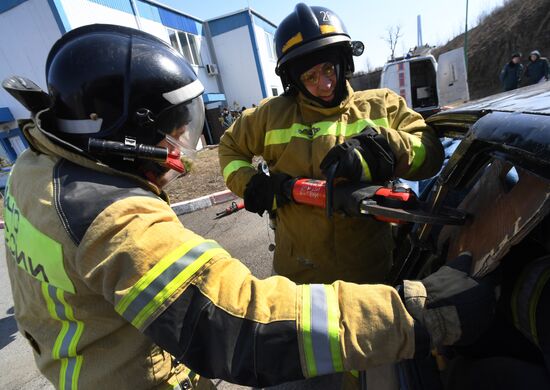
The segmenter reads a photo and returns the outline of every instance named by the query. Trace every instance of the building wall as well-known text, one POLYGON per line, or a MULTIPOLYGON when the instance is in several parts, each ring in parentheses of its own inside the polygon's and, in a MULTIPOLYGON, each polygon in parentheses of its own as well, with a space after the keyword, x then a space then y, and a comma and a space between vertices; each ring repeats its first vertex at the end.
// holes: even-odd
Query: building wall
MULTIPOLYGON (((276 56, 273 49, 269 45, 267 40, 266 33, 270 34, 268 39, 272 40, 274 28, 267 31, 265 28, 256 24, 254 26, 259 56, 262 68, 262 70, 267 96, 274 96, 272 89, 277 89, 277 95, 283 94, 283 88, 279 76, 277 76, 275 72, 276 64, 276 56)), ((271 42, 272 46, 275 43, 271 42)), ((255 18, 256 21, 259 18, 255 18)))
POLYGON ((253 53, 253 49, 248 26, 247 25, 213 36, 212 39, 218 61, 218 67, 222 80, 228 105, 232 108, 235 101, 239 107, 245 106, 250 107, 254 104, 258 104, 263 97, 257 68, 253 53))
POLYGON ((122 4, 126 3, 128 7, 121 7, 117 9, 94 2, 86 0, 59 0, 62 6, 68 21, 71 29, 94 23, 113 24, 134 28, 138 28, 136 20, 133 14, 128 12, 132 12, 129 1, 118 1, 122 4))
MULTIPOLYGON (((46 88, 45 71, 45 62, 50 48, 61 35, 60 29, 53 14, 48 2, 43 0, 28 0, 0 14, 0 81, 12 75, 18 75, 26 77, 32 80, 44 89, 46 88)), ((6 92, 0 88, 0 107, 8 107, 15 118, 21 118, 28 117, 28 111, 24 108, 6 92)))
MULTIPOLYGON (((85 25, 96 23, 114 24, 141 29, 170 43, 167 29, 163 21, 175 28, 188 32, 200 37, 198 43, 202 65, 192 66, 205 87, 205 91, 211 93, 221 93, 216 77, 207 75, 205 64, 212 62, 206 38, 202 36, 202 23, 180 15, 167 9, 163 9, 142 0, 136 0, 139 24, 129 0, 22 0, 22 3, 0 14, 0 75, 2 79, 13 74, 18 74, 29 78, 45 89, 46 85, 44 71, 47 55, 52 45, 64 32, 85 25)), ((28 113, 8 94, 1 89, 0 94, 0 107, 8 106, 16 118, 27 117, 28 113)))

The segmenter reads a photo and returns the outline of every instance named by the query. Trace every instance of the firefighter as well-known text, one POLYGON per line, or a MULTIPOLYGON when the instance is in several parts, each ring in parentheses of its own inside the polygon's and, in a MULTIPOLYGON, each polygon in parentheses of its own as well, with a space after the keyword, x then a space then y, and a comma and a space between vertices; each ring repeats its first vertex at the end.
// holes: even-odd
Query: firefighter
POLYGON ((348 81, 354 70, 352 55, 357 44, 352 42, 340 18, 329 9, 301 4, 279 24, 275 34, 275 45, 278 58, 276 70, 285 89, 284 95, 267 99, 257 109, 246 111, 221 138, 219 150, 220 163, 227 186, 244 200, 246 209, 261 214, 276 208, 274 271, 299 283, 326 283, 342 280, 364 283, 383 282, 392 264, 393 242, 389 223, 335 215, 327 220, 323 210, 291 203, 285 204, 281 183, 289 177, 324 179, 330 167, 339 164, 335 175, 349 180, 382 183, 394 177, 416 180, 431 177, 437 173, 443 161, 443 149, 438 139, 419 114, 407 108, 404 99, 387 89, 354 92, 348 81), (271 172, 269 177, 257 172, 250 163, 254 155, 263 156, 271 172))
MULTIPOLYGON (((471 340, 491 317, 496 296, 488 279, 474 280, 456 264, 444 268, 423 281, 405 283, 401 289, 380 285, 361 285, 345 283, 298 285, 279 275, 260 281, 214 241, 205 239, 184 228, 170 207, 162 187, 186 171, 181 159, 196 146, 204 120, 203 87, 188 63, 169 44, 146 33, 125 27, 98 24, 76 28, 55 43, 48 56, 45 70, 51 105, 37 112, 22 128, 31 147, 16 160, 4 195, 6 255, 18 328, 32 347, 37 367, 58 389, 180 389, 213 387, 208 378, 216 378, 251 386, 264 386, 346 370, 357 369, 427 354, 430 347, 471 340), (458 298, 466 291, 479 299, 465 305, 458 298), (457 314, 430 321, 429 317, 450 309, 457 314), (453 296, 445 296, 443 289, 450 282, 454 283, 453 296)), ((13 77, 4 81, 4 87, 29 107, 36 91, 23 78, 13 77)))

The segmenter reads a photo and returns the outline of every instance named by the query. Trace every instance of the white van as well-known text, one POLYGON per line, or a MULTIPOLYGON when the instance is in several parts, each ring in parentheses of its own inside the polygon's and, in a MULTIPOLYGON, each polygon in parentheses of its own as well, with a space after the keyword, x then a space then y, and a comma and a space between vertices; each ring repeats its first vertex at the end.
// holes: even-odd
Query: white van
POLYGON ((469 100, 469 94, 463 47, 439 55, 439 64, 432 55, 412 56, 405 58, 399 58, 384 65, 381 76, 380 87, 393 90, 405 99, 408 106, 426 117, 440 111, 441 107, 453 104, 462 103, 469 100))

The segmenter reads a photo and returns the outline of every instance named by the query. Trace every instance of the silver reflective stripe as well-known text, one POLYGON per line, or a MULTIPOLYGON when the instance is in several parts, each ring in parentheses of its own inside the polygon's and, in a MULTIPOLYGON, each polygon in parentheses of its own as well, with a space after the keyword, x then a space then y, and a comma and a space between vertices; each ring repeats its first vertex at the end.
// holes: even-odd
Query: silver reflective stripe
POLYGON ((56 340, 52 353, 52 357, 61 361, 59 381, 59 388, 63 390, 68 389, 76 389, 78 386, 78 379, 82 362, 82 356, 77 354, 77 347, 83 328, 83 322, 75 320, 72 310, 63 297, 64 291, 54 286, 43 283, 43 289, 47 301, 50 301, 49 306, 51 315, 62 323, 61 330, 56 340))
POLYGON ((219 244, 212 241, 207 241, 190 249, 187 253, 172 264, 153 280, 129 305, 124 312, 123 315, 129 322, 133 322, 134 320, 143 309, 147 305, 155 298, 157 294, 167 286, 171 282, 186 268, 205 252, 210 249, 219 248, 219 244))
POLYGON ((79 134, 98 133, 101 129, 103 119, 99 118, 95 120, 90 119, 80 120, 60 119, 56 119, 58 130, 64 133, 75 134, 79 134))
POLYGON ((169 102, 174 105, 188 101, 200 95, 204 92, 204 88, 201 82, 197 79, 189 84, 175 90, 169 92, 163 93, 163 97, 169 102))
POLYGON ((330 346, 328 323, 327 297, 324 285, 318 284, 311 284, 311 332, 312 344, 318 375, 322 375, 335 372, 332 362, 332 358, 330 346))

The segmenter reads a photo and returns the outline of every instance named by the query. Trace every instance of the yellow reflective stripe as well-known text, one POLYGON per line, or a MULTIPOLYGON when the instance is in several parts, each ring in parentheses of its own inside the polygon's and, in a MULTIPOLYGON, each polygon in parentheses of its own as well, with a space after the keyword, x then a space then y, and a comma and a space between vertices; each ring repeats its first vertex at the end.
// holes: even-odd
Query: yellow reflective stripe
MULTIPOLYGON (((55 305, 52 299, 49 294, 48 288, 48 284, 43 282, 41 285, 43 295, 45 299, 47 308, 49 313, 51 317, 59 321, 61 321, 56 312, 55 305)), ((60 337, 63 332, 67 330, 63 327, 64 324, 62 323, 62 329, 55 342, 52 351, 52 357, 55 359, 59 359, 59 351, 61 342, 64 337, 60 337)))
POLYGON ((297 44, 303 41, 303 38, 301 32, 299 32, 292 37, 283 45, 282 49, 282 53, 285 53, 288 49, 297 44))
POLYGON ((411 136, 412 150, 413 156, 412 163, 407 175, 413 174, 421 167, 425 160, 426 154, 425 146, 422 143, 420 138, 415 136, 411 136))
POLYGON ((70 389, 77 389, 79 376, 83 361, 82 355, 77 355, 77 347, 83 332, 84 326, 83 322, 75 319, 73 309, 67 303, 64 296, 65 292, 61 289, 43 282, 41 285, 43 295, 45 299, 48 311, 52 318, 61 322, 61 329, 57 337, 52 350, 52 358, 60 361, 59 384, 59 388, 63 390, 70 389))
POLYGON ((302 316, 301 327, 303 343, 303 348, 305 357, 307 376, 308 377, 316 376, 317 372, 313 350, 313 345, 311 335, 311 294, 310 285, 302 285, 302 316))
POLYGON ((389 122, 387 118, 385 117, 381 118, 380 118, 372 120, 373 123, 377 126, 385 127, 389 127, 389 122))
POLYGON ((206 240, 199 237, 185 243, 160 260, 151 270, 141 277, 125 296, 115 305, 115 310, 128 321, 138 328, 142 327, 149 319, 165 302, 171 296, 201 267, 214 256, 221 254, 230 257, 228 253, 224 250, 214 240, 206 240))
POLYGON ((4 201, 5 239, 7 247, 19 267, 25 270, 29 275, 38 280, 57 287, 74 294, 75 290, 73 283, 68 276, 64 266, 62 245, 49 237, 33 226, 21 213, 13 197, 8 188, 6 192, 6 197, 4 201))
POLYGON ((192 263, 188 266, 160 292, 156 295, 152 301, 147 305, 144 308, 132 322, 135 327, 139 329, 154 312, 189 279, 205 264, 214 256, 223 254, 228 257, 231 255, 222 248, 213 248, 205 252, 192 263))
POLYGON ((367 181, 372 181, 372 177, 369 166, 368 165, 361 154, 357 149, 354 149, 354 151, 357 156, 358 157, 361 164, 363 173, 362 176, 362 180, 367 181))
POLYGON ((265 133, 264 146, 272 145, 285 144, 290 142, 292 138, 299 138, 312 140, 322 136, 328 135, 350 137, 358 134, 368 126, 374 127, 379 126, 387 126, 388 122, 386 118, 381 118, 374 120, 367 118, 362 118, 352 123, 334 122, 328 121, 318 122, 311 125, 312 126, 299 123, 294 123, 288 128, 270 130, 265 133))
POLYGON ((329 285, 324 285, 327 299, 328 334, 329 335, 331 356, 332 356, 333 369, 335 372, 339 372, 343 371, 343 363, 340 345, 340 332, 339 325, 340 313, 337 298, 333 287, 329 285))
POLYGON ((322 34, 326 34, 334 32, 336 32, 336 29, 334 25, 320 25, 320 31, 322 34))
POLYGON ((227 181, 228 177, 234 172, 243 167, 248 167, 253 168, 253 166, 249 161, 239 160, 234 160, 228 164, 223 170, 223 173, 224 181, 227 181))
POLYGON ((138 281, 124 297, 115 305, 115 309, 119 314, 123 313, 137 296, 166 269, 191 249, 191 248, 205 241, 201 238, 196 238, 188 241, 171 252, 159 261, 151 270, 141 277, 138 281))

